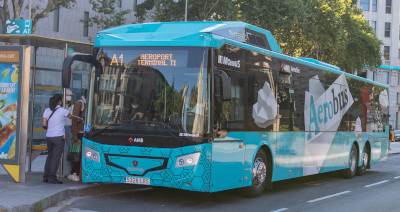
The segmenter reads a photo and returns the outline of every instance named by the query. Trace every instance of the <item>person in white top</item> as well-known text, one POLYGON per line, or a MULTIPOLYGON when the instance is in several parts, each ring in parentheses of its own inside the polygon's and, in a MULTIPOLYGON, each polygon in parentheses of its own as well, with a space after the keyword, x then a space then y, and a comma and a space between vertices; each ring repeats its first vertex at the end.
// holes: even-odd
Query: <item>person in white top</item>
POLYGON ((48 183, 60 184, 63 182, 56 179, 56 174, 59 164, 61 155, 63 151, 64 147, 65 123, 65 117, 75 120, 83 121, 80 117, 69 114, 69 111, 61 107, 62 103, 62 94, 55 94, 49 101, 49 108, 46 109, 43 114, 42 125, 43 127, 47 127, 46 140, 47 140, 48 156, 46 160, 45 169, 45 173, 43 177, 43 182, 48 183))

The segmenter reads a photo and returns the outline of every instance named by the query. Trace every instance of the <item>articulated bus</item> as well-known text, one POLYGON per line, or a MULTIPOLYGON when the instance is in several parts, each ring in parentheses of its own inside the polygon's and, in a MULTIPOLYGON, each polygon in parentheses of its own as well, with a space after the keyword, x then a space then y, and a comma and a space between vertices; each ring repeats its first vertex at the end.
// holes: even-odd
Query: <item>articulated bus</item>
POLYGON ((63 88, 69 87, 71 82, 71 66, 74 61, 82 61, 92 65, 87 101, 84 137, 82 143, 82 182, 106 182, 151 185, 203 192, 212 192, 240 188, 244 194, 253 197, 260 195, 265 188, 272 188, 272 182, 338 170, 345 179, 364 174, 371 165, 387 159, 389 121, 388 108, 388 86, 340 71, 338 67, 308 58, 296 58, 284 55, 270 32, 243 22, 174 22, 125 25, 101 31, 96 35, 93 55, 71 54, 65 59, 63 67, 63 88))

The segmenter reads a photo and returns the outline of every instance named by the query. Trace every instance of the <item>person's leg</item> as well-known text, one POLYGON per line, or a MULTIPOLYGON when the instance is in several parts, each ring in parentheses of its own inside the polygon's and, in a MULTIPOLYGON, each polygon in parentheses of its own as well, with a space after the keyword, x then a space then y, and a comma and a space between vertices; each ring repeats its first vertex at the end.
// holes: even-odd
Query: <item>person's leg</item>
MULTIPOLYGON (((77 164, 77 175, 79 176, 80 171, 81 167, 81 155, 83 154, 80 154, 79 162, 77 164)), ((80 140, 81 149, 82 151, 82 143, 83 133, 78 133, 78 140, 80 140)))
POLYGON ((53 156, 53 143, 52 143, 50 138, 46 138, 47 146, 48 155, 46 159, 44 170, 43 182, 44 181, 48 181, 48 180, 50 173, 50 168, 51 160, 53 156))
POLYGON ((50 165, 49 181, 57 181, 56 177, 56 173, 59 166, 61 155, 63 151, 64 147, 64 140, 62 136, 60 137, 56 137, 52 138, 53 146, 53 156, 51 160, 50 165))

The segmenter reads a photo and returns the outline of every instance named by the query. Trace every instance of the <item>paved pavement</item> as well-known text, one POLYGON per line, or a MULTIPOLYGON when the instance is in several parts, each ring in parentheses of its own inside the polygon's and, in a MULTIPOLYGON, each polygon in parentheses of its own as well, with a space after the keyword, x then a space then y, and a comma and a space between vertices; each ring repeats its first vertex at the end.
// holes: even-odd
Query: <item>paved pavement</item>
POLYGON ((213 193, 191 192, 177 189, 157 187, 138 188, 130 191, 73 198, 62 202, 44 211, 45 212, 89 212, 128 211, 163 211, 184 212, 188 211, 195 212, 213 211, 224 212, 246 211, 299 212, 330 212, 334 211, 347 212, 370 212, 374 211, 385 212, 398 212, 400 207, 400 168, 399 164, 400 155, 388 157, 386 162, 375 164, 362 176, 356 176, 351 179, 345 179, 339 176, 337 172, 320 174, 275 182, 272 190, 265 190, 261 196, 256 198, 245 198, 239 195, 236 189, 213 193))
MULTIPOLYGON (((47 155, 40 155, 32 164, 32 173, 26 173, 26 184, 21 184, 15 183, 13 180, 0 165, 0 212, 2 212, 2 209, 9 211, 30 211, 40 209, 44 209, 54 205, 59 202, 69 198, 86 195, 123 191, 137 189, 138 187, 134 185, 116 184, 83 184, 78 182, 74 182, 64 179, 64 184, 60 185, 46 184, 42 182, 43 168, 47 155)), ((400 142, 391 143, 392 150, 389 151, 389 156, 393 156, 400 155, 400 142)))

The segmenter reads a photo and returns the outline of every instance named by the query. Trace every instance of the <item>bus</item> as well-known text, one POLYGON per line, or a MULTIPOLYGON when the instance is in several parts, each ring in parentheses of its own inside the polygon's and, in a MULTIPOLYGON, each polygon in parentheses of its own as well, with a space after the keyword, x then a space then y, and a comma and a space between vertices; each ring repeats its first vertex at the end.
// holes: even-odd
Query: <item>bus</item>
POLYGON ((125 25, 100 31, 95 38, 93 54, 70 54, 64 61, 62 72, 62 82, 64 89, 71 85, 71 67, 75 60, 91 64, 90 82, 88 90, 84 137, 82 143, 82 181, 87 183, 98 182, 109 182, 168 187, 201 192, 212 192, 240 188, 244 195, 257 197, 266 189, 271 189, 275 181, 334 171, 338 171, 345 178, 361 175, 373 164, 387 160, 389 123, 388 86, 341 71, 338 67, 311 58, 296 58, 284 54, 270 32, 243 22, 169 22, 125 25))

